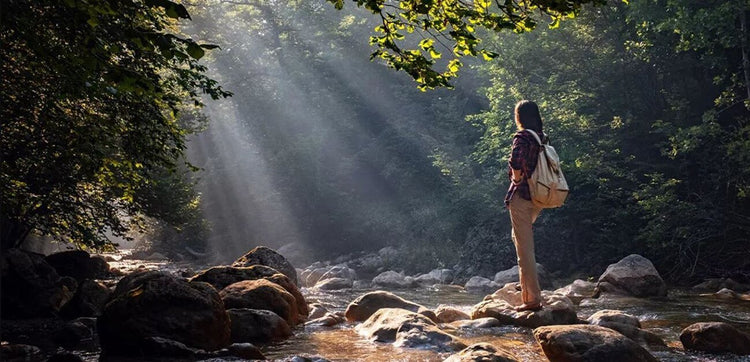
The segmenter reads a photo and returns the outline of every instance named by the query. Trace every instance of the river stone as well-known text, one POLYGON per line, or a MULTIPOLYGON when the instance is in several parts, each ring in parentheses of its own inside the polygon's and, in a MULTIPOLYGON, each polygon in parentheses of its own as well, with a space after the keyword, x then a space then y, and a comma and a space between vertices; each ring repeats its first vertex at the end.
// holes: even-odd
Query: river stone
POLYGON ((699 284, 692 287, 693 290, 701 292, 716 292, 724 288, 732 290, 741 293, 750 291, 750 285, 744 284, 739 283, 734 280, 730 278, 713 278, 711 279, 707 279, 703 282, 699 284))
POLYGON ((599 277, 597 289, 602 292, 609 292, 617 294, 623 291, 630 295, 638 297, 661 296, 666 296, 667 290, 665 283, 654 266, 648 259, 636 254, 632 254, 613 264, 609 265, 603 274, 599 277))
POLYGON ((309 321, 305 323, 305 327, 329 327, 340 324, 346 321, 346 320, 342 312, 329 312, 324 315, 318 318, 309 321))
POLYGON ((437 284, 448 284, 452 282, 454 278, 454 274, 453 270, 449 269, 435 269, 426 274, 420 275, 415 278, 416 283, 422 286, 429 286, 437 284))
POLYGON ((470 346, 444 360, 444 362, 472 362, 476 361, 491 362, 516 362, 518 361, 515 356, 507 352, 499 350, 494 346, 488 343, 478 343, 470 346))
POLYGON ((727 288, 724 288, 713 294, 715 296, 722 299, 737 300, 741 300, 750 301, 750 294, 740 294, 732 290, 727 288))
POLYGON ((232 284, 221 290, 220 295, 227 309, 232 308, 244 308, 268 310, 274 312, 286 321, 292 327, 299 323, 303 318, 298 312, 298 308, 296 300, 293 295, 277 284, 264 279, 248 280, 242 281, 232 284))
POLYGON ((415 282, 413 277, 406 276, 402 273, 399 273, 391 270, 382 273, 373 278, 372 283, 373 287, 390 288, 410 288, 415 286, 415 282))
POLYGON ((224 304, 215 289, 207 283, 187 281, 159 271, 149 271, 130 274, 119 281, 113 294, 97 321, 97 327, 103 353, 110 355, 132 355, 141 351, 148 338, 156 337, 169 339, 186 345, 191 348, 214 350, 222 348, 230 344, 230 320, 224 308, 224 304))
POLYGON ((77 282, 72 277, 60 277, 54 268, 46 262, 42 255, 24 251, 19 249, 9 249, 4 251, 0 257, 0 296, 2 319, 11 319, 49 316, 57 312, 74 297, 77 287, 77 282))
POLYGON ((324 280, 332 278, 337 278, 348 279, 353 280, 357 278, 356 272, 351 268, 343 264, 339 264, 329 268, 319 279, 318 282, 324 280))
POLYGON ((349 304, 346 310, 345 316, 348 322, 360 322, 366 320, 378 310, 384 308, 398 308, 413 312, 418 312, 428 310, 426 307, 420 305, 406 300, 392 293, 384 291, 375 291, 362 295, 349 304))
POLYGON ((448 306, 443 305, 439 305, 435 312, 437 319, 440 323, 448 323, 453 322, 459 320, 464 320, 471 319, 470 315, 456 308, 448 306))
POLYGON ((413 325, 419 324, 428 325, 436 325, 430 319, 424 316, 404 309, 396 308, 383 308, 378 310, 359 326, 357 328, 358 333, 368 339, 378 342, 394 342, 398 331, 402 324, 409 323, 413 325))
POLYGON ((235 261, 231 266, 238 267, 248 267, 254 265, 264 265, 277 270, 288 277, 295 285, 299 285, 296 270, 292 264, 283 256, 270 248, 263 246, 258 246, 247 253, 235 261))
MULTIPOLYGON (((516 265, 508 269, 496 273, 493 280, 496 285, 504 285, 508 283, 512 283, 519 282, 519 267, 516 265)), ((546 289, 551 289, 553 286, 551 279, 547 271, 542 265, 537 263, 536 265, 537 269, 538 278, 541 288, 546 289)))
POLYGON ((680 335, 680 340, 685 349, 701 351, 712 353, 733 353, 739 355, 750 355, 750 335, 740 331, 734 327, 726 323, 720 322, 705 322, 692 324, 683 330, 680 335))
POLYGON ((250 343, 234 343, 227 348, 227 355, 236 357, 240 358, 244 360, 265 360, 266 358, 258 347, 250 343))
POLYGON ((217 266, 202 271, 189 281, 197 281, 206 282, 212 285, 220 291, 232 284, 246 280, 253 280, 264 279, 279 285, 290 294, 293 295, 296 301, 297 311, 301 316, 306 317, 309 312, 305 298, 294 283, 285 275, 270 267, 262 265, 254 265, 247 267, 217 266))
POLYGON ((420 321, 414 322, 408 321, 401 324, 397 332, 394 346, 398 347, 424 349, 440 352, 452 352, 466 348, 466 344, 457 337, 444 332, 434 325, 425 324, 420 321))
POLYGON ((587 298, 591 298, 595 293, 596 283, 582 280, 580 279, 575 279, 572 283, 565 286, 554 291, 556 293, 564 295, 570 299, 576 304, 579 304, 581 300, 587 298))
POLYGON ((574 305, 567 297, 546 291, 542 291, 542 295, 544 308, 538 311, 526 311, 518 312, 514 310, 516 304, 511 304, 505 299, 494 294, 486 297, 485 300, 474 306, 471 315, 472 319, 491 317, 498 319, 504 325, 513 325, 534 328, 547 325, 552 325, 575 324, 580 322, 575 311, 574 305))
POLYGON ((315 289, 322 290, 335 290, 350 289, 353 287, 353 283, 352 279, 339 278, 336 277, 332 278, 321 279, 314 287, 315 289))
POLYGON ((610 328, 639 343, 653 346, 666 347, 665 343, 660 337, 653 333, 648 331, 642 330, 640 322, 636 317, 617 310, 602 310, 595 313, 587 319, 590 324, 610 328))
POLYGON ((499 285, 495 283, 490 279, 479 276, 473 276, 465 283, 464 287, 467 291, 471 292, 480 293, 485 293, 492 292, 498 289, 499 285))
POLYGON ((61 276, 68 276, 73 278, 80 282, 86 279, 99 279, 107 277, 109 270, 109 265, 102 256, 92 256, 84 250, 71 250, 48 255, 45 259, 50 265, 56 269, 57 273, 61 276))
POLYGON ((311 310, 309 315, 308 318, 312 320, 315 319, 319 318, 323 316, 329 312, 327 308, 323 305, 318 303, 314 303, 309 305, 310 310, 311 310))
POLYGON ((61 310, 61 314, 68 318, 85 317, 95 317, 101 314, 103 308, 110 296, 111 292, 104 284, 89 279, 85 279, 80 284, 72 300, 65 305, 61 310))
POLYGON ((302 272, 304 273, 300 277, 303 282, 304 280, 304 285, 309 287, 313 287, 320 279, 329 269, 328 267, 311 267, 302 272))
POLYGON ((632 340, 611 329, 593 325, 574 325, 568 326, 557 325, 541 327, 534 330, 534 337, 540 345, 546 357, 552 362, 589 362, 609 361, 628 362, 641 362, 645 361, 658 362, 648 351, 632 340))
POLYGON ((278 315, 272 311, 246 308, 237 308, 233 309, 226 309, 231 321, 231 332, 232 342, 237 343, 251 342, 266 343, 283 340, 291 336, 292 332, 288 323, 278 315))

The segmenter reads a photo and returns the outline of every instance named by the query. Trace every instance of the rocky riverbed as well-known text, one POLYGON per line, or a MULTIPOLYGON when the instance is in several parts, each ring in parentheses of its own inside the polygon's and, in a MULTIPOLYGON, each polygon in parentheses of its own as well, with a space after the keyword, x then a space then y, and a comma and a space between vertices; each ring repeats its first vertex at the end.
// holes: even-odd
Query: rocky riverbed
POLYGON ((649 260, 634 254, 608 267, 597 280, 552 280, 540 265, 546 307, 540 312, 515 312, 511 307, 520 303, 516 269, 502 270, 491 276, 458 277, 450 268, 435 269, 420 275, 405 275, 395 270, 384 270, 390 249, 365 255, 315 263, 297 270, 288 259, 271 249, 259 247, 238 258, 231 266, 201 266, 169 262, 156 255, 144 260, 129 259, 123 254, 92 256, 78 251, 46 256, 14 250, 2 255, 2 361, 158 360, 229 360, 268 359, 280 360, 465 361, 485 360, 512 361, 597 361, 612 358, 619 361, 747 361, 750 357, 750 287, 727 279, 708 280, 692 289, 668 289, 649 260))

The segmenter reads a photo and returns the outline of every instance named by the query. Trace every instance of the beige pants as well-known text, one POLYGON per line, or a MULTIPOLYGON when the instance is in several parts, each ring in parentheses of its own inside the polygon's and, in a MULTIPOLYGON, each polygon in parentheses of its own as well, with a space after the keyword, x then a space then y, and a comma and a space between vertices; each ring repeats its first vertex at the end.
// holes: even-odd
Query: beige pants
POLYGON ((536 266, 532 225, 535 221, 540 213, 541 209, 528 200, 522 199, 516 191, 512 198, 508 208, 509 208, 512 227, 512 238, 514 242, 516 250, 519 269, 519 275, 522 292, 522 299, 525 304, 537 304, 542 301, 536 266))

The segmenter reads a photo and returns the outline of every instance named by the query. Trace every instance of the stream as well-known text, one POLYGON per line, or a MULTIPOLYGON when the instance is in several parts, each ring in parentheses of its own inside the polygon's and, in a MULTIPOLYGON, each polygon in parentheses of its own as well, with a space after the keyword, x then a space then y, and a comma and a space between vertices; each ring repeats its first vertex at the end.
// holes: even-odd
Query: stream
MULTIPOLYGON (((672 289, 666 298, 650 299, 604 297, 597 299, 584 299, 576 310, 580 319, 585 319, 597 311, 605 309, 616 309, 639 318, 643 328, 656 334, 664 340, 669 348, 651 351, 656 358, 663 361, 710 361, 723 362, 750 361, 750 356, 722 355, 713 355, 684 351, 679 340, 680 331, 689 325, 698 322, 720 321, 730 323, 742 331, 750 333, 750 301, 722 299, 714 296, 699 295, 688 290, 672 289)), ((281 359, 293 356, 311 356, 322 357, 332 361, 441 361, 451 354, 424 350, 400 348, 387 344, 370 342, 355 331, 355 324, 345 323, 332 327, 298 327, 293 337, 282 342, 260 347, 267 359, 281 359)), ((465 330, 446 329, 449 333, 459 336, 468 344, 487 342, 513 354, 521 361, 548 361, 534 339, 531 329, 511 326, 465 330)), ((389 290, 405 299, 433 309, 442 304, 455 307, 469 313, 472 306, 481 301, 485 295, 466 292, 463 288, 452 285, 437 285, 425 288, 389 290)), ((320 303, 330 311, 344 311, 349 303, 358 297, 374 289, 367 288, 338 291, 321 291, 311 288, 300 288, 308 303, 320 303)), ((109 263, 127 273, 139 268, 165 270, 179 274, 187 269, 200 270, 199 267, 162 262, 135 260, 123 260, 109 263)), ((96 361, 99 354, 91 352, 82 354, 86 361, 96 361)))

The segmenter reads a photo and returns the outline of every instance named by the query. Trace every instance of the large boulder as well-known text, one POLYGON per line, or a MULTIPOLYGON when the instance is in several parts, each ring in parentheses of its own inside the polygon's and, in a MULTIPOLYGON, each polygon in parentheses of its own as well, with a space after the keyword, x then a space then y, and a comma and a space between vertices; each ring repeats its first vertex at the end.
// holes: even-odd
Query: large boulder
POLYGON ((128 275, 119 281, 113 294, 97 321, 97 327, 103 354, 128 356, 142 353, 144 346, 155 338, 163 338, 181 343, 191 348, 214 350, 228 346, 230 342, 230 321, 220 297, 214 288, 208 284, 200 282, 189 282, 183 279, 179 279, 165 272, 148 271, 128 275))
POLYGON ((299 314, 296 299, 282 287, 275 283, 264 279, 246 280, 232 284, 221 290, 220 295, 227 309, 234 308, 244 308, 268 310, 274 312, 286 321, 292 327, 303 321, 304 317, 299 314))
POLYGON ((199 281, 208 283, 212 285, 220 291, 232 284, 246 280, 253 280, 264 279, 277 284, 283 288, 294 297, 296 301, 297 311, 301 316, 306 317, 309 312, 305 299, 295 284, 285 275, 270 267, 262 265, 255 265, 247 267, 218 266, 202 271, 190 279, 190 281, 199 281))
POLYGON ((439 305, 435 312, 437 318, 440 323, 448 323, 453 322, 459 320, 464 320, 471 319, 470 315, 456 308, 444 305, 439 305))
POLYGON ((283 340, 291 336, 292 332, 289 324, 275 313, 267 310, 250 309, 244 308, 242 309, 228 309, 227 312, 231 321, 231 335, 233 343, 253 342, 254 343, 267 343, 275 341, 283 340))
POLYGON ((336 265, 330 268, 320 276, 318 282, 324 280, 333 278, 337 278, 355 280, 357 277, 355 270, 343 264, 339 264, 341 265, 336 265))
POLYGON ((439 352, 452 352, 466 348, 466 344, 458 338, 441 330, 437 326, 423 323, 420 320, 418 323, 408 322, 402 324, 398 329, 394 346, 406 348, 414 348, 424 350, 431 350, 439 352))
POLYGON ((515 356, 507 352, 499 350, 494 346, 488 343, 478 343, 470 346, 451 356, 444 360, 444 362, 472 362, 476 361, 491 362, 516 362, 518 361, 515 356))
POLYGON ((265 246, 258 246, 247 253, 235 261, 231 266, 238 267, 248 267, 254 265, 264 265, 277 270, 288 277, 294 284, 298 286, 298 279, 296 270, 292 264, 283 256, 277 252, 265 246))
POLYGON ((18 249, 8 249, 1 254, 0 261, 0 286, 2 319, 37 317, 44 317, 57 312, 74 297, 77 287, 77 282, 71 277, 60 277, 56 270, 46 262, 43 256, 18 249))
POLYGON ((334 278, 330 278, 322 279, 315 284, 314 288, 320 290, 334 290, 351 289, 353 286, 353 279, 333 277, 334 278))
POLYGON ((574 324, 579 322, 573 303, 567 297, 543 290, 542 295, 544 308, 538 311, 527 311, 517 312, 514 307, 521 304, 520 291, 515 291, 515 288, 511 288, 514 284, 508 284, 503 289, 499 290, 494 294, 486 296, 484 300, 473 307, 471 315, 472 319, 491 317, 498 319, 504 325, 513 325, 534 328, 547 325, 553 325, 574 324))
POLYGON ((637 297, 666 296, 667 292, 667 288, 665 283, 652 263, 647 259, 635 253, 624 258, 615 264, 611 264, 599 278, 597 287, 600 292, 607 293, 621 294, 623 293, 637 297))
POLYGON ((384 308, 378 310, 360 325, 357 328, 358 333, 367 339, 378 342, 386 342, 390 343, 396 340, 397 333, 403 324, 408 323, 413 326, 418 324, 435 326, 435 323, 425 316, 400 308, 384 308))
MULTIPOLYGON (((493 280, 496 284, 501 286, 508 283, 512 283, 519 282, 519 267, 516 265, 508 269, 496 273, 493 280)), ((542 265, 537 263, 536 265, 537 269, 538 278, 541 288, 546 289, 551 289, 553 286, 551 279, 547 271, 542 265)))
POLYGON ((420 275, 415 278, 416 283, 422 286, 429 286, 437 284, 448 284, 452 282, 455 274, 453 270, 449 269, 435 269, 426 274, 420 275))
POLYGON ((99 279, 107 277, 109 273, 109 265, 102 256, 92 256, 84 250, 70 250, 49 255, 45 259, 50 265, 56 269, 57 273, 61 276, 68 276, 73 278, 80 282, 86 279, 99 279))
POLYGON ((392 293, 384 291, 375 291, 362 295, 349 304, 345 312, 346 320, 352 322, 359 322, 364 321, 380 309, 387 308, 398 308, 417 313, 429 310, 425 307, 420 305, 406 300, 392 293))
POLYGON ((499 285, 495 283, 490 279, 479 276, 473 276, 465 283, 464 287, 467 291, 475 293, 490 293, 498 289, 499 285))
POLYGON ((651 346, 666 347, 666 345, 660 337, 653 333, 641 329, 640 321, 635 317, 618 310, 599 310, 587 319, 588 323, 612 329, 637 342, 642 344, 646 344, 651 346))
POLYGON ((416 285, 413 277, 407 276, 406 277, 403 273, 399 273, 394 271, 387 271, 378 275, 372 280, 372 284, 374 287, 389 288, 393 288, 397 289, 402 288, 411 288, 416 285))
POLYGON ((625 362, 654 362, 659 361, 637 343, 617 332, 608 328, 592 325, 573 325, 569 326, 557 325, 541 327, 534 330, 534 336, 548 359, 552 362, 596 362, 600 361, 625 362))
POLYGON ((723 289, 729 289, 738 292, 742 293, 750 291, 750 285, 744 284, 737 282, 730 278, 711 278, 713 279, 708 279, 703 282, 692 287, 693 290, 700 292, 716 292, 723 289))
POLYGON ((740 355, 750 355, 750 335, 742 332, 727 323, 719 322, 706 322, 692 324, 683 330, 680 335, 680 339, 685 349, 701 351, 712 353, 732 353, 740 355))
POLYGON ((561 294, 567 297, 577 304, 582 300, 586 298, 592 298, 595 294, 596 283, 582 280, 580 279, 576 279, 570 284, 555 290, 555 293, 561 294))
POLYGON ((66 304, 61 310, 61 314, 68 318, 85 317, 95 317, 101 314, 104 307, 110 296, 111 292, 105 285, 100 282, 94 281, 89 279, 85 279, 80 283, 74 296, 71 301, 66 304))

